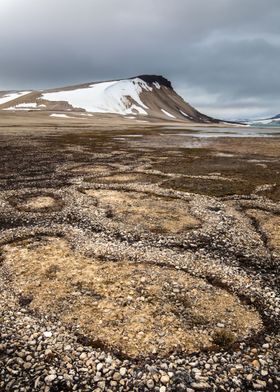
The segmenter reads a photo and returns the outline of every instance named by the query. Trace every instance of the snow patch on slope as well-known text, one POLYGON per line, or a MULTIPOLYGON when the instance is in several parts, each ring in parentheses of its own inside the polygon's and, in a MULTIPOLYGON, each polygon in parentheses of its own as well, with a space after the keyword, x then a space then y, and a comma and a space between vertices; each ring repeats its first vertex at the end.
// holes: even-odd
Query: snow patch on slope
POLYGON ((0 99, 0 105, 8 102, 18 98, 25 95, 29 94, 32 91, 22 91, 24 92, 19 92, 6 94, 2 97, 0 99))
POLYGON ((190 116, 183 111, 181 110, 179 110, 182 115, 188 118, 190 118, 190 116))
POLYGON ((161 87, 159 83, 158 82, 154 82, 153 85, 158 89, 162 88, 161 87))
POLYGON ((171 114, 165 110, 163 109, 160 110, 167 116, 175 119, 176 117, 171 114))
POLYGON ((139 78, 135 78, 130 80, 124 80, 109 82, 104 82, 91 85, 87 88, 83 88, 71 90, 48 93, 43 94, 42 98, 49 101, 61 101, 68 102, 72 107, 84 109, 89 112, 108 113, 115 113, 124 115, 133 114, 140 114, 147 115, 146 109, 150 109, 140 100, 140 95, 143 90, 150 91, 154 89, 139 78))

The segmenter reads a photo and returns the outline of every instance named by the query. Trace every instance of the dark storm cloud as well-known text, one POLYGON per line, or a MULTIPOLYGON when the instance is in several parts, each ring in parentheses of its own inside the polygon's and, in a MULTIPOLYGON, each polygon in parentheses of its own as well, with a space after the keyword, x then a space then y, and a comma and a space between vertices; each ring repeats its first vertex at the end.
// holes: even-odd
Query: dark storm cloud
POLYGON ((189 101, 210 114, 230 116, 279 113, 280 109, 280 81, 278 68, 280 63, 280 0, 86 0, 0 0, 0 89, 23 88, 43 88, 112 78, 123 78, 143 73, 161 73, 170 78, 176 88, 189 101))

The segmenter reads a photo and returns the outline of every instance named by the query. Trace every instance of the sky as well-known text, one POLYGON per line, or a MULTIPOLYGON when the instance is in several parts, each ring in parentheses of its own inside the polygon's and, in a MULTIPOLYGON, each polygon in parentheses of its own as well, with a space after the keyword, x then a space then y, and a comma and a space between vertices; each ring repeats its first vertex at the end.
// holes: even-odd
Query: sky
POLYGON ((227 119, 266 117, 280 113, 280 0, 8 0, 0 0, 0 90, 23 89, 42 89, 94 81, 125 78, 143 74, 159 74, 168 78, 177 92, 188 102, 206 114, 227 119))

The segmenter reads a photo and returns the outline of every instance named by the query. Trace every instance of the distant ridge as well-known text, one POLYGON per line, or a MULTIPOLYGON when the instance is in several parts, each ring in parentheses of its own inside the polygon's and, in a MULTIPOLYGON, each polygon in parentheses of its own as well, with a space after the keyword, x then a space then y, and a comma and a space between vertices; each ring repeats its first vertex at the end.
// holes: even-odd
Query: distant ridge
POLYGON ((249 125, 253 126, 274 127, 280 127, 280 114, 278 114, 272 117, 255 120, 245 122, 249 125))

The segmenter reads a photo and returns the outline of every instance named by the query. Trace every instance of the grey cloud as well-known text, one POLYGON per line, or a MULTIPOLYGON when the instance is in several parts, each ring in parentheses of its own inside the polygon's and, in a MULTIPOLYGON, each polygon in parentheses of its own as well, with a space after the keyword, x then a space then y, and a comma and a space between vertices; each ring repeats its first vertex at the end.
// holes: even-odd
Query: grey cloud
POLYGON ((214 115, 239 115, 247 104, 248 114, 261 113, 273 114, 280 111, 280 80, 277 69, 280 62, 280 7, 279 0, 176 0, 78 0, 0 0, 0 90, 16 88, 44 88, 90 81, 129 77, 142 73, 160 73, 172 80, 174 85, 189 102, 214 115))

